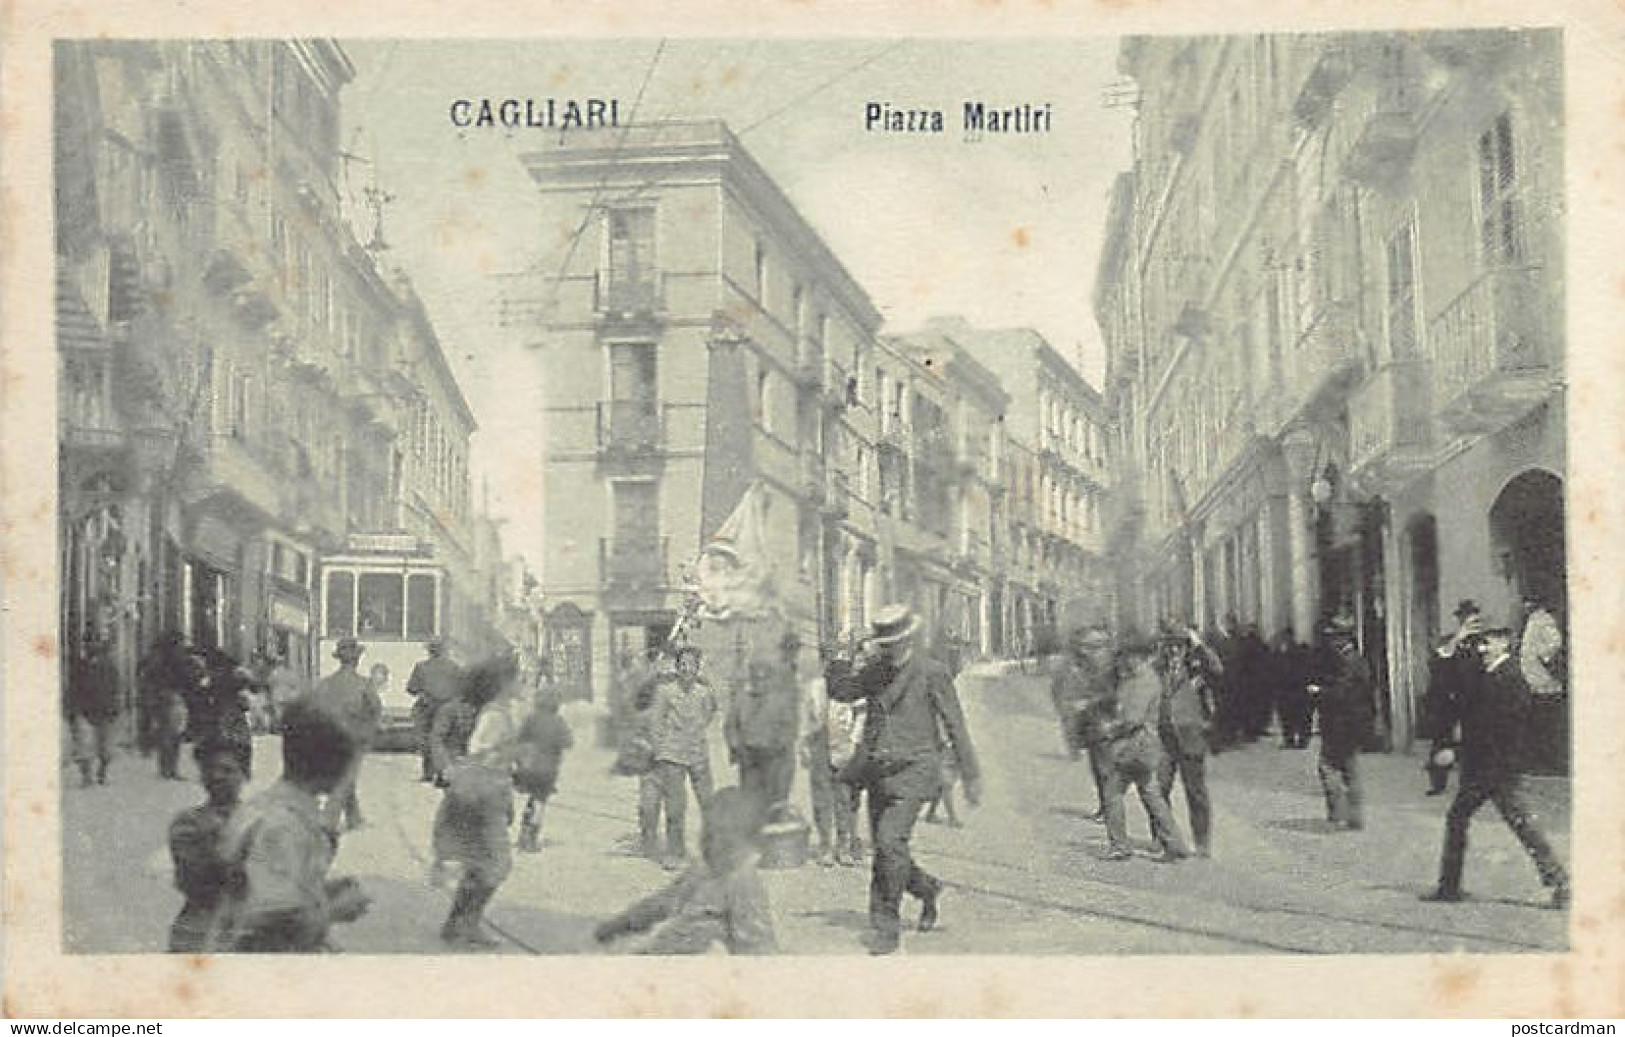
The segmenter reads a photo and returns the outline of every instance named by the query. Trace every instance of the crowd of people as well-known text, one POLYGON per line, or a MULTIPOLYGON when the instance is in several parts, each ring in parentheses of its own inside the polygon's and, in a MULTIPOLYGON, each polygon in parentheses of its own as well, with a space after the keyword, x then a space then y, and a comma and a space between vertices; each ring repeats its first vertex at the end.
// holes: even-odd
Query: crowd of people
MULTIPOLYGON (((918 820, 958 822, 953 789, 975 805, 982 795, 978 758, 955 690, 956 658, 928 650, 918 618, 904 605, 879 611, 866 637, 809 647, 792 631, 746 659, 726 700, 710 685, 698 646, 679 640, 638 668, 626 667, 617 772, 637 778, 637 850, 676 874, 666 886, 598 927, 597 939, 614 947, 635 936, 646 953, 696 953, 717 944, 739 954, 778 948, 758 866, 769 839, 800 829, 818 866, 870 867, 867 942, 873 954, 890 954, 901 946, 905 897, 919 902, 916 929, 937 925, 944 886, 917 861, 910 841, 918 820), (717 724, 736 783, 717 790, 709 745, 717 724), (812 825, 803 825, 790 800, 797 766, 807 773, 812 825), (689 803, 700 813, 699 854, 688 854, 689 803)), ((162 778, 177 778, 180 745, 190 740, 207 799, 176 817, 169 830, 176 885, 186 899, 169 935, 172 950, 310 951, 329 948, 331 926, 360 917, 371 904, 359 881, 328 875, 341 838, 365 824, 358 779, 380 725, 379 675, 361 676, 364 647, 352 638, 337 642, 334 670, 307 692, 270 696, 283 759, 281 779, 256 797, 241 798, 252 771, 256 674, 223 654, 166 635, 140 664, 144 743, 154 749, 162 778)), ((1271 649, 1250 627, 1215 637, 1167 625, 1149 639, 1091 626, 1072 630, 1049 673, 1064 749, 1088 769, 1110 861, 1134 859, 1123 800, 1134 789, 1164 862, 1214 854, 1214 812, 1208 782, 1209 755, 1278 729, 1283 749, 1305 748, 1315 732, 1328 827, 1357 830, 1366 824, 1359 761, 1375 727, 1376 686, 1351 624, 1332 619, 1318 632, 1316 652, 1284 632, 1271 649), (1173 807, 1180 787, 1187 808, 1189 841, 1173 807)), ((543 816, 574 738, 545 662, 526 666, 509 653, 464 669, 435 640, 408 680, 421 779, 441 791, 431 833, 433 882, 457 876, 440 937, 450 948, 492 946, 483 915, 521 854, 541 850, 543 816)), ((1432 657, 1422 727, 1430 740, 1427 793, 1442 795, 1459 772, 1431 900, 1461 900, 1469 821, 1492 801, 1532 858, 1556 908, 1569 903, 1569 876, 1526 803, 1521 777, 1537 678, 1560 665, 1561 639, 1489 626, 1475 602, 1463 601, 1432 657)), ((68 675, 75 764, 86 786, 107 782, 118 696, 106 646, 92 643, 68 675)))
MULTIPOLYGON (((1271 690, 1285 748, 1301 748, 1318 727, 1319 753, 1317 764, 1330 829, 1360 830, 1366 825, 1358 760, 1374 732, 1375 683, 1351 623, 1334 617, 1319 632, 1324 651, 1291 670, 1284 661, 1274 672, 1277 682, 1248 690, 1249 676, 1271 672, 1266 649, 1247 645, 1247 631, 1221 650, 1193 629, 1164 628, 1155 639, 1113 638, 1104 628, 1079 628, 1070 637, 1067 657, 1052 678, 1051 692, 1065 747, 1073 757, 1087 756, 1099 805, 1092 818, 1107 825, 1109 861, 1134 858, 1124 823, 1123 795, 1134 787, 1145 809, 1162 861, 1182 860, 1190 854, 1170 804, 1176 783, 1184 788, 1197 857, 1212 855, 1212 806, 1206 779, 1206 758, 1236 738, 1249 736, 1271 690)), ((1569 876, 1526 801, 1523 781, 1536 731, 1534 721, 1542 693, 1528 673, 1547 674, 1562 643, 1541 628, 1549 616, 1536 600, 1526 602, 1526 634, 1519 640, 1508 627, 1488 627, 1477 604, 1465 599, 1454 612, 1459 627, 1440 641, 1431 664, 1423 727, 1434 744, 1426 762, 1430 796, 1446 792, 1451 771, 1459 768, 1461 784, 1449 809, 1437 883, 1425 900, 1460 902, 1469 821, 1481 806, 1492 801, 1532 859, 1556 909, 1569 905, 1569 876)), ((1290 659, 1296 646, 1276 654, 1290 659)))

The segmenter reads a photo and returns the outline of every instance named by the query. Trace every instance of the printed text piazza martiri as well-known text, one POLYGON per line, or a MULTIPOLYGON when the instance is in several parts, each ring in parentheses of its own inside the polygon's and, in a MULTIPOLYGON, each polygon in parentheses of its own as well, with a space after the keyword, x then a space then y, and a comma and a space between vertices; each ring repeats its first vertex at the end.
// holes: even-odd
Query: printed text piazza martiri
MULTIPOLYGON (((993 106, 981 101, 965 101, 962 105, 962 130, 967 135, 994 134, 1048 134, 1053 128, 1052 103, 1027 103, 1004 107, 993 106)), ((886 102, 869 101, 864 106, 864 129, 872 133, 937 134, 946 132, 945 112, 941 108, 909 107, 886 102)))

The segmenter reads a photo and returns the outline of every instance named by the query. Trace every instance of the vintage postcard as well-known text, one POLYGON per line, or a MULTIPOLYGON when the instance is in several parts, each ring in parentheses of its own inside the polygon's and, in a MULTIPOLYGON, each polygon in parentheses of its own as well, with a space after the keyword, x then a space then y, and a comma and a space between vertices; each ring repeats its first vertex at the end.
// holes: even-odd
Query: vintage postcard
POLYGON ((595 7, 404 4, 249 16, 233 4, 12 7, 4 28, 5 1006, 8 1015, 728 1015, 1617 1016, 1625 1011, 1619 593, 1625 75, 1625 16, 1607 4, 1077 5, 595 7))

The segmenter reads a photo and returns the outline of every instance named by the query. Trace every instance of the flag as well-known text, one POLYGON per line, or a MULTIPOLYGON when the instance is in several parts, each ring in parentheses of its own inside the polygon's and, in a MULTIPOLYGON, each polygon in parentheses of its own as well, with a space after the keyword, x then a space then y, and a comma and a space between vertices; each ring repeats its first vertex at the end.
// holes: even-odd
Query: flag
POLYGON ((777 581, 765 537, 766 494, 760 482, 753 482, 742 495, 739 504, 700 552, 693 569, 692 590, 697 601, 699 618, 713 620, 749 619, 779 614, 779 599, 777 581))

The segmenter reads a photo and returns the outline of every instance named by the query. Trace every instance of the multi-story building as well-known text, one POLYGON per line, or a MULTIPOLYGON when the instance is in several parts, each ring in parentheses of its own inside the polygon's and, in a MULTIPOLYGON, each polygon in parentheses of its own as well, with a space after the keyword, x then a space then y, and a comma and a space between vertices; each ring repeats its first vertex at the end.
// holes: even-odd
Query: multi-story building
POLYGON ((1004 481, 1011 501, 998 517, 1008 531, 1010 589, 1000 593, 1003 629, 1015 632, 1019 646, 1029 646, 1065 627, 1111 620, 1113 588, 1102 558, 1107 501, 1111 486, 1109 456, 1110 427, 1103 399, 1071 362, 1035 331, 1028 329, 976 329, 960 318, 938 318, 927 327, 949 337, 982 365, 1008 394, 1008 409, 1000 423, 1010 458, 1004 481))
POLYGON ((1004 419, 1010 399, 997 378, 946 332, 933 326, 917 332, 888 337, 876 353, 877 390, 883 429, 899 426, 903 435, 882 436, 880 460, 901 492, 886 503, 883 539, 893 545, 894 597, 913 603, 940 641, 951 642, 963 659, 1004 652, 1003 557, 1006 535, 1002 470, 1004 419))
POLYGON ((860 625, 877 592, 871 490, 861 473, 875 442, 866 416, 852 413, 861 394, 858 365, 881 321, 867 295, 734 136, 719 122, 665 123, 572 134, 522 159, 536 184, 537 232, 560 247, 542 260, 542 273, 513 286, 509 310, 524 342, 538 347, 548 442, 543 470, 547 543, 538 574, 548 601, 550 650, 560 677, 579 694, 608 691, 614 665, 668 639, 684 602, 684 570, 753 484, 763 488, 764 531, 782 605, 807 636, 830 635, 860 625))
POLYGON ((466 544, 468 436, 474 424, 420 306, 356 241, 340 207, 339 92, 354 72, 342 50, 329 40, 221 42, 63 42, 56 48, 58 182, 57 301, 59 347, 64 659, 92 632, 112 639, 127 679, 139 654, 165 629, 245 658, 257 652, 284 654, 300 671, 312 672, 318 561, 353 533, 419 529, 440 546, 466 544), (436 433, 420 435, 425 410, 436 433))
POLYGON ((1217 624, 1227 616, 1307 640, 1324 617, 1350 618, 1379 681, 1384 728, 1400 743, 1410 738, 1430 648, 1457 599, 1472 598, 1516 630, 1520 596, 1533 591, 1562 613, 1565 587, 1560 44, 1551 32, 1472 32, 1137 39, 1124 43, 1120 68, 1139 85, 1134 167, 1116 189, 1095 302, 1107 348, 1125 491, 1113 525, 1139 615, 1217 624))

